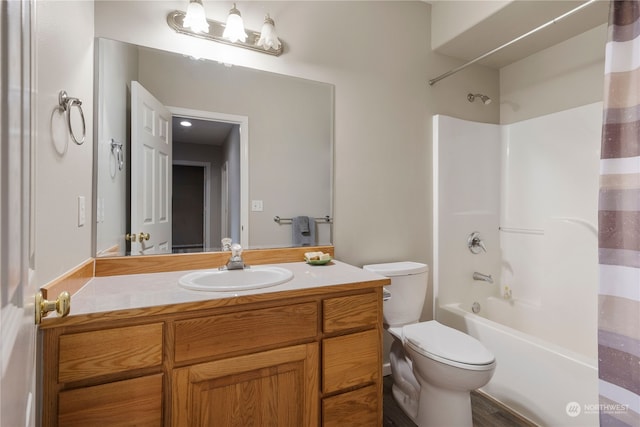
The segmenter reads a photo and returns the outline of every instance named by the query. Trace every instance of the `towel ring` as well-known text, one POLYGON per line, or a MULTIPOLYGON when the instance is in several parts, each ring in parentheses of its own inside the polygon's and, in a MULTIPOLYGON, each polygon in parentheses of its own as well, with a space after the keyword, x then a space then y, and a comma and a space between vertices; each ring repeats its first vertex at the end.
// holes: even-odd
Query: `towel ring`
POLYGON ((82 108, 82 101, 77 98, 72 98, 67 95, 66 91, 62 90, 59 94, 59 106, 66 112, 68 129, 73 140, 77 145, 81 145, 84 143, 86 135, 86 127, 85 120, 82 108), (75 106, 78 108, 80 115, 82 123, 82 138, 77 138, 75 134, 71 125, 71 109, 75 106))

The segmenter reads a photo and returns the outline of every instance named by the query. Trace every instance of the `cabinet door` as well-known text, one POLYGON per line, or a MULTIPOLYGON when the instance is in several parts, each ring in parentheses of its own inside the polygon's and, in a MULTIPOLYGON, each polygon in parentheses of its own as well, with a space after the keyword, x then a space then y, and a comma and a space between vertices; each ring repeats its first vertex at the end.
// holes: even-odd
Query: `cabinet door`
POLYGON ((288 427, 317 426, 319 417, 318 388, 318 343, 311 343, 205 363, 173 370, 172 413, 172 425, 187 427, 205 426, 212 427, 260 427, 267 426, 288 427))

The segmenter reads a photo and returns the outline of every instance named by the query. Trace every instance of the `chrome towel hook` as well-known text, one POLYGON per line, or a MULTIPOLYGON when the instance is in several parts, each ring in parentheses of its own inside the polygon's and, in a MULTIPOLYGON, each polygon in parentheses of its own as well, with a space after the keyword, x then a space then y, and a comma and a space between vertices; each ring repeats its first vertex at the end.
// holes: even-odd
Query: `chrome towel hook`
POLYGON ((70 134, 73 140, 77 145, 81 145, 84 143, 86 135, 86 127, 85 120, 82 108, 82 101, 77 98, 69 97, 65 90, 60 91, 58 100, 59 102, 59 106, 65 111, 67 118, 67 123, 70 134), (71 125, 71 110, 75 105, 79 111, 82 124, 82 138, 77 138, 75 134, 71 125))

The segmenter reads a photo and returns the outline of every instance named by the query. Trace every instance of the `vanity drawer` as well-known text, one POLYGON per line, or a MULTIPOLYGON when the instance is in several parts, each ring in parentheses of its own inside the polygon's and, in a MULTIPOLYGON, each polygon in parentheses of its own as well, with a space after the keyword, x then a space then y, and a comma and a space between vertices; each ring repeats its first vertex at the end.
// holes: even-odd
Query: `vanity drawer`
POLYGON ((284 306, 238 312, 180 321, 175 323, 175 363, 210 357, 217 357, 228 354, 238 354, 277 345, 293 343, 313 339, 317 336, 318 322, 318 314, 317 303, 311 302, 284 306))
POLYGON ((151 324, 61 335, 59 339, 59 360, 58 381, 62 383, 67 382, 86 379, 108 374, 119 373, 141 368, 161 366, 162 360, 163 323, 158 323, 151 324))
POLYGON ((374 326, 378 323, 379 309, 379 297, 377 292, 371 292, 365 294, 333 298, 327 299, 323 301, 323 333, 331 333, 356 328, 374 326))
POLYGON ((378 389, 377 385, 372 385, 349 392, 323 399, 322 404, 322 427, 341 427, 345 426, 356 427, 367 427, 379 425, 379 403, 381 398, 378 394, 378 389))
POLYGON ((107 426, 127 426, 133 424, 143 426, 162 426, 163 386, 163 374, 155 375, 60 392, 59 397, 58 425, 66 427, 107 426))
POLYGON ((348 335, 324 339, 322 353, 322 389, 325 394, 364 384, 381 380, 380 338, 378 328, 348 335))

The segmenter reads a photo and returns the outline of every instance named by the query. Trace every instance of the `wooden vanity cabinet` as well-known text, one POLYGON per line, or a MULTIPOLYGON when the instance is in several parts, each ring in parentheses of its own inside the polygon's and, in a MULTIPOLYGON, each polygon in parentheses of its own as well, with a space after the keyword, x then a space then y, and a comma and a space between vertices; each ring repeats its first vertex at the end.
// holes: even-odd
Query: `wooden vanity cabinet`
POLYGON ((201 309, 177 310, 167 314, 155 314, 128 319, 120 315, 116 327, 112 322, 93 320, 64 326, 42 328, 41 335, 45 357, 43 361, 43 426, 106 426, 135 425, 173 427, 217 426, 340 427, 379 426, 382 422, 381 332, 381 287, 362 287, 358 289, 280 298, 275 300, 201 309))

